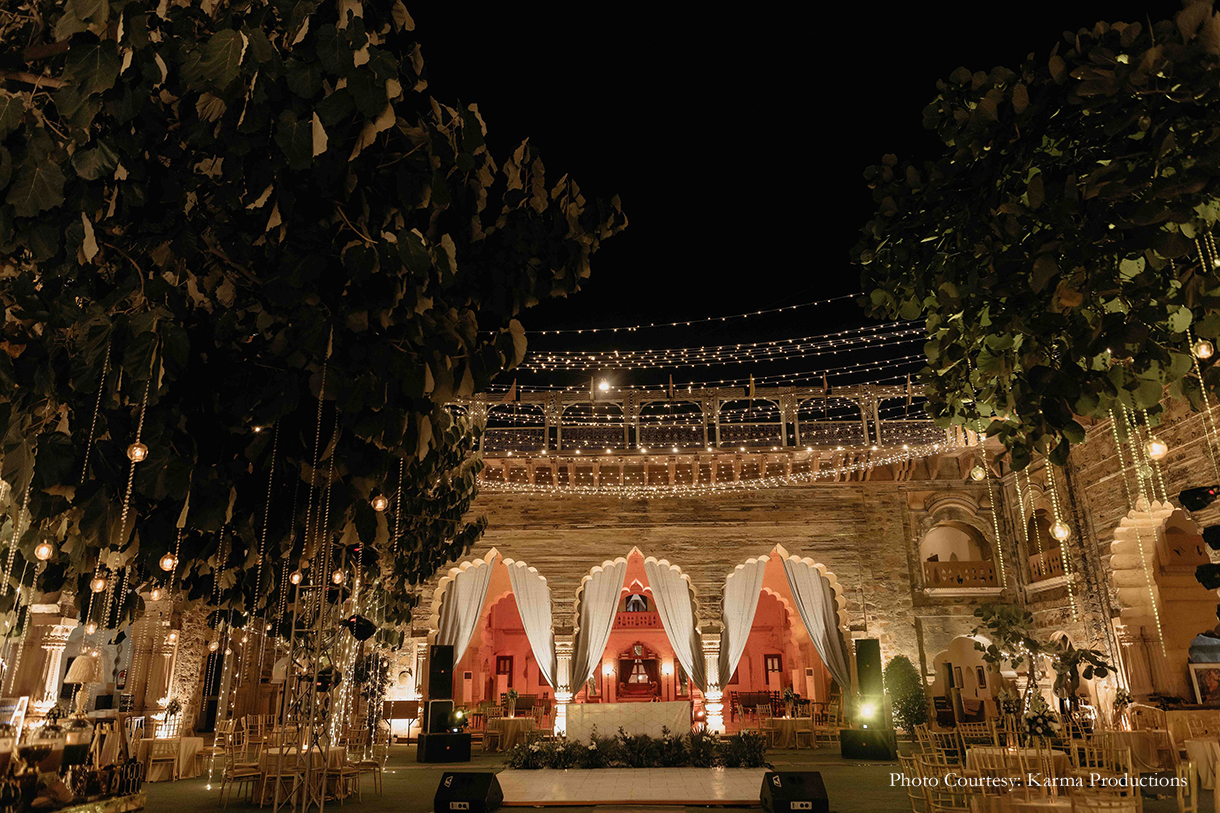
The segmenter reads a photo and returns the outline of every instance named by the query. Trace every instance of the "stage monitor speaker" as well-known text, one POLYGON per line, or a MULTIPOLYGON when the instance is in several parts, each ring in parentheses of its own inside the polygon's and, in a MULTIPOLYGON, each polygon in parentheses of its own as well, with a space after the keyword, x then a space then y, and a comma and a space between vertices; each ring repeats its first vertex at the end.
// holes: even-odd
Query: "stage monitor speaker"
POLYGON ((469 762, 471 758, 471 736, 466 733, 447 733, 441 734, 421 733, 417 739, 417 762, 424 763, 440 763, 469 762))
POLYGON ((818 772, 803 772, 784 771, 780 772, 767 772, 764 776, 760 793, 760 799, 763 809, 769 813, 775 813, 791 811, 812 811, 812 813, 829 813, 829 802, 822 778, 818 772))
POLYGON ((449 813, 449 811, 470 811, 470 813, 489 813, 498 809, 503 802, 503 794, 495 773, 447 772, 443 775, 434 800, 434 813, 449 813))
POLYGON ((452 700, 430 700, 427 704, 424 723, 421 729, 423 733, 447 733, 454 709, 454 704, 452 700))
POLYGON ((840 732, 841 756, 845 759, 858 759, 880 761, 891 761, 896 759, 896 744, 893 731, 889 729, 845 729, 840 732))
POLYGON ((880 697, 884 694, 879 639, 859 639, 855 642, 856 648, 857 673, 859 694, 863 697, 880 697))
POLYGON ((454 648, 450 645, 433 645, 429 647, 428 661, 429 673, 428 692, 430 700, 449 700, 453 698, 453 684, 454 648))

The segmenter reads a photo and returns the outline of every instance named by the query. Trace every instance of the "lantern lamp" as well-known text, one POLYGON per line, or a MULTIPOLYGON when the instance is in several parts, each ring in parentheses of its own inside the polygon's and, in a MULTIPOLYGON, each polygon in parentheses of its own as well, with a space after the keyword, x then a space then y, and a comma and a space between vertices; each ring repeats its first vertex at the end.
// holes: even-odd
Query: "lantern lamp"
POLYGON ((983 481, 986 477, 986 470, 982 464, 976 464, 971 470, 970 475, 973 480, 978 481, 983 481))
POLYGON ((99 575, 93 578, 90 582, 90 590, 95 593, 100 593, 106 589, 107 581, 105 577, 99 575))
POLYGON ((303 579, 303 575, 300 570, 294 570, 289 576, 289 581, 294 585, 299 585, 303 579))
POLYGON ((383 495, 377 495, 371 502, 373 509, 378 512, 383 512, 388 508, 389 502, 387 498, 383 495))

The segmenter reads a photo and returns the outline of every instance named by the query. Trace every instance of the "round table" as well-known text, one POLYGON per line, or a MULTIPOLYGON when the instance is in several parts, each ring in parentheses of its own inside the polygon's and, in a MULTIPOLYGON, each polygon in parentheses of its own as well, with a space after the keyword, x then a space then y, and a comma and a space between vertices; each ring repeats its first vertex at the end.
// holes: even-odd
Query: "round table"
POLYGON ((529 733, 535 730, 535 720, 531 717, 502 717, 487 721, 486 728, 493 731, 497 730, 501 732, 498 750, 507 750, 519 743, 525 743, 529 733))
POLYGON ((1164 770, 1172 771, 1176 768, 1170 748, 1168 732, 1164 730, 1139 730, 1135 731, 1102 731, 1095 734, 1094 739, 1103 742, 1106 747, 1121 748, 1129 748, 1132 754, 1133 766, 1137 772, 1156 772, 1164 770))
POLYGON ((772 718, 771 723, 775 733, 775 748, 794 748, 798 747, 797 731, 813 731, 813 717, 809 717, 780 717, 772 718))
MULTIPOLYGON (((1033 748, 1013 748, 989 746, 974 746, 966 749, 966 756, 965 765, 967 770, 976 770, 971 765, 971 755, 1005 755, 1012 766, 1021 765, 1020 760, 1025 760, 1027 767, 1032 760, 1037 758, 1038 750, 1033 748)), ((1051 775, 1058 777, 1066 776, 1071 769, 1071 765, 1068 754, 1061 750, 1049 750, 1051 763, 1050 768, 1051 775)))

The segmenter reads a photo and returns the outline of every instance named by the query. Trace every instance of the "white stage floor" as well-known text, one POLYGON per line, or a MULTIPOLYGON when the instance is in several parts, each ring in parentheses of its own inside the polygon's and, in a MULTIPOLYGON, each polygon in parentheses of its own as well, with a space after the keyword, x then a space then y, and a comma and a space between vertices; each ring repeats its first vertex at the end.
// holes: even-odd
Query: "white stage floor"
POLYGON ((661 805, 665 804, 688 805, 758 804, 764 769, 682 768, 640 769, 504 770, 497 775, 507 806, 546 806, 620 804, 661 805))

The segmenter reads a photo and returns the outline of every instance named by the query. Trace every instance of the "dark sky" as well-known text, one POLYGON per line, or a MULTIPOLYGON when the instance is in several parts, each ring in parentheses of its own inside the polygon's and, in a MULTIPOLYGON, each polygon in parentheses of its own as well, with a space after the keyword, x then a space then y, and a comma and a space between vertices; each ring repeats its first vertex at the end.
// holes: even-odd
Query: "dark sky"
MULTIPOLYGON (((432 91, 445 102, 478 103, 498 158, 526 136, 542 153, 550 179, 568 171, 588 196, 619 194, 631 225, 594 256, 592 277, 579 295, 529 311, 522 320, 532 329, 669 321, 800 303, 859 290, 849 251, 873 207, 860 173, 887 151, 919 159, 934 156, 939 142, 921 127, 921 110, 935 94, 935 82, 960 65, 983 71, 1000 64, 1015 68, 1031 50, 1044 59, 1065 30, 1108 21, 1170 17, 1177 2, 1078 2, 997 4, 971 2, 834 4, 816 15, 793 4, 736 5, 642 4, 491 4, 431 3, 412 6, 432 91)), ((705 329, 615 338, 617 343, 672 346, 813 334, 864 323, 865 317, 848 301, 831 306, 705 329)), ((546 344, 552 347, 592 347, 587 339, 546 344)))

